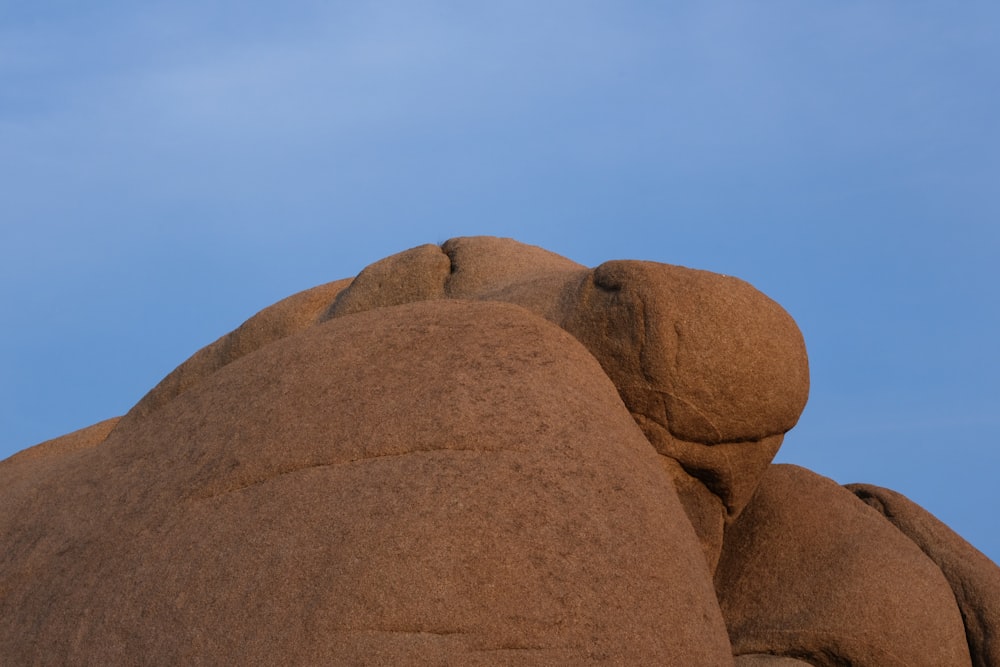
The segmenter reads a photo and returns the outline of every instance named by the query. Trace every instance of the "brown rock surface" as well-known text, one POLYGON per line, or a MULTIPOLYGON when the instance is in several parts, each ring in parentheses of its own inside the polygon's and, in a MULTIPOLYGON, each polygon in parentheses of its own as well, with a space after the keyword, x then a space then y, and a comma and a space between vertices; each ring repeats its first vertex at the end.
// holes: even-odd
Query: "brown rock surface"
POLYGON ((43 442, 13 455, 8 461, 25 462, 31 460, 44 460, 52 458, 58 458, 70 453, 100 445, 121 419, 116 417, 105 420, 54 439, 43 442))
POLYGON ((971 664, 961 616, 950 587, 936 564, 878 513, 833 481, 794 465, 772 465, 763 477, 754 496, 738 520, 727 528, 715 582, 735 653, 771 653, 802 659, 814 665, 873 667, 963 666, 971 664))
POLYGON ((125 415, 36 446, 0 463, 0 664, 141 664, 546 665, 608 664, 731 665, 970 665, 983 665, 996 663, 1000 569, 910 502, 877 487, 851 487, 879 512, 829 480, 791 466, 769 465, 808 395, 808 366, 801 333, 781 307, 739 279, 650 262, 612 261, 591 270, 555 254, 507 239, 470 237, 414 248, 370 265, 357 276, 306 290, 268 308, 183 362, 125 415))
POLYGON ((16 664, 35 662, 121 664, 140 654, 149 664, 426 664, 585 664, 726 664, 731 661, 728 640, 696 538, 654 453, 594 359, 566 333, 518 306, 440 301, 345 316, 276 342, 227 365, 156 411, 115 430, 101 446, 71 453, 39 475, 35 486, 6 494, 0 531, 6 538, 2 580, 0 652, 16 664))
POLYGON ((811 663, 806 662, 793 658, 759 653, 739 655, 735 659, 735 667, 799 667, 811 665, 811 663))
POLYGON ((570 331, 595 356, 618 389, 620 395, 656 449, 680 465, 668 467, 682 494, 710 562, 717 560, 722 523, 737 516, 780 445, 783 434, 795 424, 808 396, 808 367, 804 343, 796 325, 783 309, 744 281, 716 274, 650 262, 612 261, 591 270, 549 252, 506 239, 475 237, 449 240, 441 247, 421 246, 371 264, 338 297, 327 317, 412 301, 450 297, 504 301, 525 307, 570 331), (722 502, 709 500, 700 485, 722 502))
POLYGON ((888 520, 913 541, 938 565, 951 586, 964 621, 973 664, 977 667, 1000 665, 1000 571, 994 563, 930 513, 901 494, 888 489, 866 484, 851 484, 846 487, 862 500, 885 516, 888 520))

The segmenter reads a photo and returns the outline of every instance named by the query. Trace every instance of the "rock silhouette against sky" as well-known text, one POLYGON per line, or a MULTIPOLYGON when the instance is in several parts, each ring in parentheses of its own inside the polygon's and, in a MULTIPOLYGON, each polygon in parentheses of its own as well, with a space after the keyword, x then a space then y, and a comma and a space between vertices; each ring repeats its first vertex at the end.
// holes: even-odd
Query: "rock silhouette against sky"
POLYGON ((778 304, 737 278, 652 262, 612 261, 590 269, 546 251, 505 239, 473 237, 413 248, 370 265, 357 276, 306 290, 267 308, 181 364, 123 416, 30 448, 0 463, 0 653, 17 664, 586 664, 980 666, 1000 664, 1000 569, 930 514, 897 493, 871 485, 843 486, 800 467, 770 462, 808 400, 806 345, 793 320, 778 304))

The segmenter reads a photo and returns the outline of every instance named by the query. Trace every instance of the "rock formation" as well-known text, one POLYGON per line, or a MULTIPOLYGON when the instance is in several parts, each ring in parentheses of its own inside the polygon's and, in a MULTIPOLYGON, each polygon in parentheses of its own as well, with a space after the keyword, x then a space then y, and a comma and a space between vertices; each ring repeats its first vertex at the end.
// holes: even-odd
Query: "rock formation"
POLYGON ((770 463, 807 401, 808 373, 805 345, 794 322, 776 303, 738 279, 651 262, 613 261, 592 269, 515 241, 476 237, 414 248, 372 264, 357 275, 286 298, 193 355, 122 416, 28 449, 0 463, 0 654, 8 664, 675 665, 983 666, 1000 664, 1000 569, 925 511, 892 491, 859 484, 845 487, 798 467, 770 463))

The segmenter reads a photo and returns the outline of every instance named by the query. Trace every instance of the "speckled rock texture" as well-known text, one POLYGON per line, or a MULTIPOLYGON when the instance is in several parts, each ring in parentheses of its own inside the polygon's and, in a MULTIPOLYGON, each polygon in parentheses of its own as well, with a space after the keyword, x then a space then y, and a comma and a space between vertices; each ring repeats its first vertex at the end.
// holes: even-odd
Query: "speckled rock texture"
POLYGON ((998 665, 1000 571, 995 565, 915 504, 888 490, 856 485, 846 488, 801 468, 770 464, 786 432, 794 426, 809 394, 805 344, 792 318, 778 305, 739 279, 653 262, 611 261, 593 269, 509 239, 470 236, 405 251, 367 266, 357 277, 324 284, 281 301, 191 356, 125 414, 26 450, 0 463, 0 664, 299 665, 855 665, 998 665))
POLYGON ((716 588, 736 653, 773 652, 798 658, 815 665, 880 665, 884 667, 909 667, 971 664, 961 615, 953 593, 940 569, 919 547, 848 490, 826 478, 794 465, 772 465, 763 477, 751 502, 726 532, 722 557, 716 572, 716 588))
POLYGON ((859 498, 883 515, 906 536, 918 545, 941 570, 952 589, 964 621, 973 665, 980 667, 1000 665, 1000 578, 996 574, 996 565, 927 511, 897 492, 871 485, 861 484, 850 484, 846 487, 859 498))

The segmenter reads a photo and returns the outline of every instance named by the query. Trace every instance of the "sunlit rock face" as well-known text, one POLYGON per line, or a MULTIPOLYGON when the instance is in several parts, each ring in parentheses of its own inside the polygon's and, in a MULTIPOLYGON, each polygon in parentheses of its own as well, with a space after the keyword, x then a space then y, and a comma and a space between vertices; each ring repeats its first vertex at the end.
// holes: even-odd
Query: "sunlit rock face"
POLYGON ((800 468, 770 464, 786 432, 794 426, 808 398, 806 347, 793 320, 779 305, 739 279, 653 262, 611 261, 591 269, 542 249, 506 239, 471 237, 410 249, 372 264, 357 276, 307 290, 269 307, 182 363, 123 416, 26 450, 0 463, 0 654, 12 664, 345 664, 564 665, 597 664, 757 665, 1000 665, 1000 569, 927 513, 892 491, 868 486, 844 487, 800 468))

